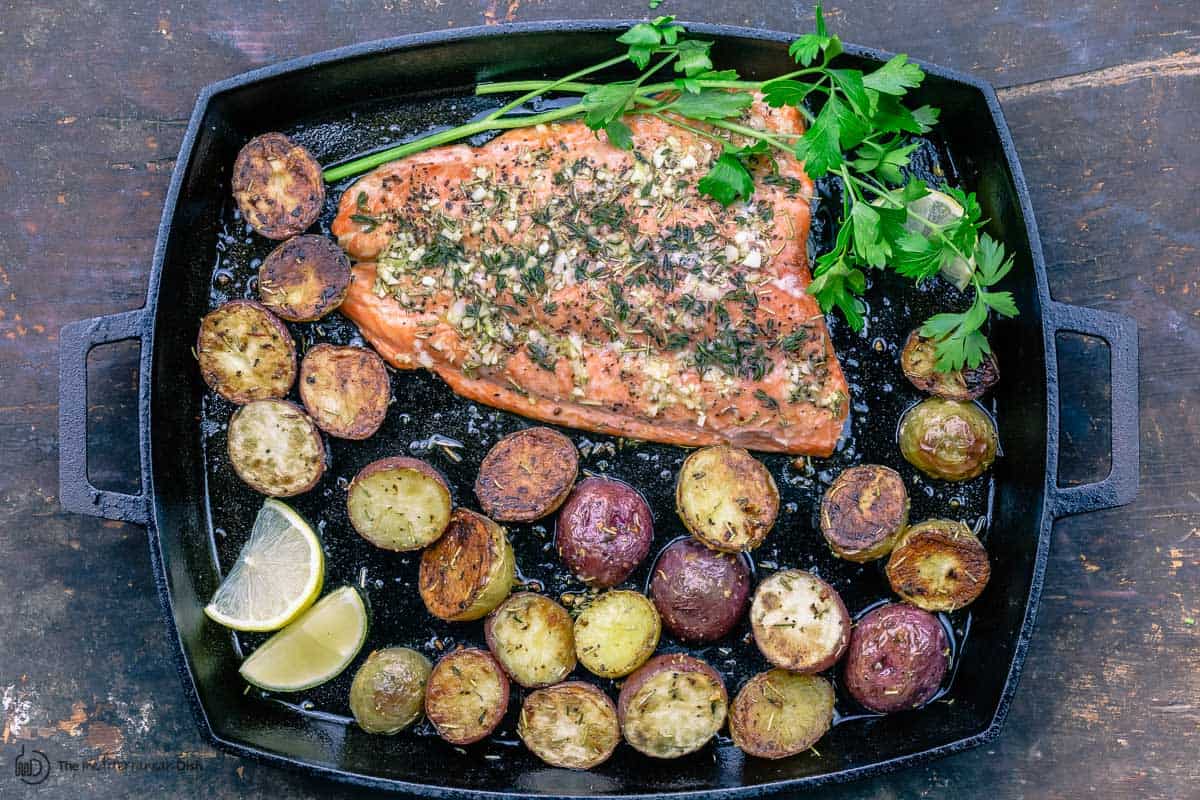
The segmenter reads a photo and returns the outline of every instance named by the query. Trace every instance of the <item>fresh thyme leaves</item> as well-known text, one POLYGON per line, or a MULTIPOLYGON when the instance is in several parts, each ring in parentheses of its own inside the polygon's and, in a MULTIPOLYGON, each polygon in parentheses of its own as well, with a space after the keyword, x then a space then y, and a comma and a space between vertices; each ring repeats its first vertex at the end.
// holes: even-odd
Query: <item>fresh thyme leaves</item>
MULTIPOLYGON (((992 290, 1013 265, 1002 245, 981 232, 986 221, 974 195, 949 186, 938 192, 910 175, 910 161, 919 144, 912 137, 928 133, 937 122, 938 110, 929 106, 911 107, 904 100, 925 80, 923 70, 901 53, 872 71, 835 66, 844 46, 827 28, 820 2, 816 4, 814 31, 799 36, 788 49, 798 68, 766 81, 744 81, 735 70, 715 70, 710 55, 712 42, 688 38, 684 27, 667 15, 634 25, 617 39, 626 52, 558 79, 481 84, 477 94, 517 93, 517 97, 485 118, 327 169, 324 178, 332 183, 410 154, 488 131, 531 126, 578 118, 617 148, 637 153, 629 118, 647 114, 719 144, 721 150, 697 185, 699 192, 726 206, 753 197, 756 172, 763 183, 780 186, 787 180, 771 169, 770 155, 777 152, 802 160, 806 174, 815 179, 827 176, 842 183, 842 207, 834 247, 818 256, 808 290, 826 314, 836 308, 856 332, 865 326, 865 307, 859 296, 866 290, 868 269, 889 269, 917 283, 940 275, 972 296, 966 312, 937 314, 922 324, 922 334, 935 340, 938 370, 976 366, 991 349, 982 331, 991 312, 1010 317, 1018 312, 1010 293, 992 290), (793 107, 810 122, 803 135, 784 135, 738 123, 759 94, 770 107, 793 107), (579 102, 536 114, 510 115, 520 104, 552 93, 578 96, 579 102), (633 80, 591 83, 587 77, 630 63, 639 71, 633 80)), ((755 353, 748 360, 736 342, 715 340, 697 347, 697 362, 717 364, 752 374, 763 368, 755 353)), ((381 221, 367 215, 367 198, 360 194, 354 220, 373 230, 381 221)), ((536 275, 526 275, 522 282, 536 289, 536 275)))

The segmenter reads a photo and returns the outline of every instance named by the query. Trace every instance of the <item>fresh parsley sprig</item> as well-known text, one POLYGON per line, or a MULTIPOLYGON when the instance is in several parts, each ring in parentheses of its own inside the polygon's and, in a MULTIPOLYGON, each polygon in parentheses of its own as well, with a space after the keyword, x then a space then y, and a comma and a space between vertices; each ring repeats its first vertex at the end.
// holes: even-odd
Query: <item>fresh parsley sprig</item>
POLYGON ((721 150, 697 190, 726 206, 754 195, 753 161, 777 151, 802 159, 806 173, 815 180, 828 176, 842 183, 842 208, 833 248, 818 256, 809 290, 826 314, 836 308, 855 331, 865 327, 863 295, 869 269, 889 269, 919 283, 941 274, 972 295, 971 307, 961 313, 939 313, 922 324, 921 333, 936 342, 937 368, 944 371, 977 366, 991 348, 982 330, 991 312, 1010 317, 1018 312, 1010 293, 993 289, 1013 266, 1002 245, 982 232, 985 221, 975 196, 950 186, 940 192, 962 211, 930 219, 931 188, 910 174, 911 156, 918 146, 911 138, 928 133, 938 120, 938 110, 927 105, 911 108, 903 100, 924 81, 924 71, 901 53, 871 72, 836 65, 844 46, 827 28, 820 2, 816 4, 814 31, 800 36, 788 48, 798 68, 766 81, 744 81, 735 70, 716 70, 711 59, 712 42, 688 38, 684 27, 668 15, 635 25, 618 38, 626 52, 555 80, 501 82, 478 85, 477 94, 517 93, 517 97, 482 119, 327 169, 324 177, 331 183, 420 151, 489 131, 523 127, 577 118, 617 148, 628 150, 636 145, 626 118, 649 114, 719 144, 721 150), (802 135, 758 130, 738 122, 758 94, 772 107, 794 106, 810 123, 802 135), (576 103, 537 114, 510 114, 527 102, 550 93, 579 96, 576 103), (625 64, 637 68, 636 78, 600 83, 583 80, 625 64))

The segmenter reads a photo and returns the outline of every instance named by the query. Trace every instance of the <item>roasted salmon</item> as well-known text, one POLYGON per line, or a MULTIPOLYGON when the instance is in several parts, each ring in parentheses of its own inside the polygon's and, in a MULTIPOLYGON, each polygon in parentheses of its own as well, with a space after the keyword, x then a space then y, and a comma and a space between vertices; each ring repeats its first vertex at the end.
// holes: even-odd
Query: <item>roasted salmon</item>
MULTIPOLYGON (((382 166, 356 182, 344 194, 331 230, 357 265, 343 311, 389 364, 435 371, 460 396, 553 424, 637 439, 693 446, 726 442, 751 449, 825 456, 833 451, 848 413, 848 389, 818 305, 805 291, 810 279, 805 253, 813 185, 794 158, 759 159, 754 197, 726 208, 697 192, 696 186, 720 152, 721 144, 651 116, 628 117, 635 148, 623 152, 577 122, 508 131, 480 147, 457 145, 434 149, 382 166)), ((788 136, 802 131, 797 111, 754 104, 741 122, 788 136)))

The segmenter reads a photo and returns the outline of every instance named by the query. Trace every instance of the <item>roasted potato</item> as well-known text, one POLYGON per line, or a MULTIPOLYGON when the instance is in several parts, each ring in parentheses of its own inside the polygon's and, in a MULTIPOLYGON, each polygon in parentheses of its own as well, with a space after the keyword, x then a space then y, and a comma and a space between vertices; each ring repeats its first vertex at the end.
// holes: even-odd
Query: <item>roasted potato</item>
POLYGON ((993 462, 998 448, 998 439, 994 421, 977 404, 930 398, 907 411, 902 418, 899 430, 899 446, 906 460, 931 477, 954 481, 968 480, 982 474, 993 462))
POLYGON ((310 152, 279 132, 269 132, 250 140, 240 151, 234 163, 232 178, 233 196, 244 219, 261 235, 270 239, 282 240, 303 232, 317 220, 324 202, 325 186, 320 166, 310 152))
POLYGON ((574 769, 590 769, 606 761, 612 754, 620 740, 617 710, 607 695, 596 686, 580 681, 570 681, 534 691, 525 699, 516 731, 528 749, 545 762, 553 766, 574 769))
POLYGON ((347 509, 351 524, 363 538, 382 549, 404 551, 420 549, 437 540, 445 531, 451 520, 452 502, 448 484, 439 471, 427 463, 411 457, 391 457, 375 461, 361 469, 349 485, 347 493, 347 509))
POLYGON ((812 747, 832 726, 835 698, 834 690, 830 682, 820 676, 791 673, 783 669, 772 669, 755 676, 743 686, 731 705, 729 717, 729 731, 735 745, 749 755, 761 758, 778 759, 797 754, 812 747))
POLYGON ((881 465, 862 465, 849 468, 840 474, 825 492, 820 505, 820 528, 832 551, 841 558, 861 563, 876 559, 888 554, 907 525, 910 504, 905 485, 897 472, 881 465))
POLYGON ((498 725, 507 711, 511 686, 501 667, 487 651, 476 649, 461 649, 443 656, 434 667, 429 677, 425 694, 425 712, 440 737, 453 744, 462 745, 474 743, 489 735, 498 725))
POLYGON ((367 439, 376 432, 384 421, 390 400, 390 382, 384 363, 375 352, 362 347, 341 347, 323 343, 310 348, 301 362, 299 392, 304 406, 321 429, 336 437, 355 440, 367 439))
POLYGON ((835 664, 847 648, 851 626, 851 619, 839 595, 829 584, 808 572, 792 569, 778 572, 762 581, 755 592, 750 614, 753 634, 757 646, 770 663, 791 671, 801 673, 819 672, 835 664))
POLYGON ((909 605, 895 603, 873 609, 855 624, 844 666, 845 689, 864 707, 882 714, 919 707, 929 701, 937 692, 948 668, 950 649, 945 631, 935 615, 909 605))
POLYGON ((926 611, 951 611, 968 605, 981 594, 990 577, 990 565, 985 547, 963 522, 934 519, 910 527, 897 543, 886 565, 886 573, 893 590, 905 600, 926 611))
POLYGON ((249 486, 259 492, 274 497, 287 497, 308 491, 319 482, 326 468, 326 453, 323 440, 317 427, 304 411, 289 401, 272 399, 253 401, 237 409, 231 418, 228 427, 227 448, 230 461, 237 475, 249 486))
POLYGON ((596 587, 611 587, 623 581, 647 555, 654 535, 652 514, 643 497, 628 484, 609 478, 592 477, 580 482, 564 503, 557 520, 556 533, 556 546, 561 559, 582 581, 596 587))
POLYGON ((993 354, 987 353, 978 366, 945 372, 936 370, 935 342, 920 335, 917 329, 910 333, 901 354, 902 371, 916 389, 950 400, 968 401, 977 399, 999 380, 998 365, 993 354))
POLYGON ((643 664, 652 654, 657 646, 661 631, 661 622, 654 606, 642 593, 626 590, 612 590, 598 596, 580 612, 574 623, 574 639, 578 661, 595 675, 607 678, 618 678, 629 674, 643 664))
POLYGON ((549 686, 565 679, 575 667, 576 661, 572 620, 567 610, 549 597, 528 592, 511 595, 486 618, 484 629, 485 638, 489 649, 510 677, 517 683, 526 688, 549 686))
POLYGON ((653 658, 628 677, 621 689, 617 705, 622 733, 631 746, 646 755, 657 758, 674 758, 699 750, 720 730, 726 719, 728 697, 720 674, 702 660, 685 654, 668 654, 653 658))
POLYGON ((299 322, 315 321, 335 310, 345 298, 351 279, 350 260, 337 244, 324 236, 314 235, 301 235, 287 240, 275 248, 264 260, 259 269, 258 291, 261 302, 282 319, 299 322))
POLYGON ((482 461, 475 484, 475 491, 483 511, 494 519, 501 521, 529 522, 547 516, 559 508, 570 493, 578 472, 578 453, 573 443, 565 436, 549 428, 535 427, 518 431, 503 438, 494 445, 482 461))
POLYGON ((492 520, 466 509, 458 508, 453 511, 447 529, 438 541, 423 553, 419 570, 419 592, 429 612, 438 618, 449 621, 468 621, 482 618, 500 604, 510 593, 515 573, 515 561, 513 551, 504 529, 492 520))
POLYGON ((369 733, 390 735, 407 728, 421 716, 427 683, 431 672, 431 663, 425 656, 414 650, 404 647, 392 647, 372 652, 356 673, 351 686, 349 697, 350 708, 360 728, 369 733))
POLYGON ((282 398, 288 393, 296 376, 296 354, 294 342, 286 327, 263 306, 250 300, 232 300, 210 312, 202 319, 197 339, 196 352, 202 376, 207 385, 230 402, 242 404, 257 400, 282 398))
POLYGON ((687 529, 701 542, 711 548, 726 552, 750 551, 759 546, 772 528, 778 514, 779 494, 773 479, 767 469, 745 450, 723 445, 703 448, 692 453, 682 465, 676 487, 677 511, 687 529))
POLYGON ((672 543, 661 552, 652 572, 650 594, 665 626, 676 636, 684 641, 709 642, 717 640, 729 633, 745 611, 750 594, 751 574, 745 555, 716 552, 691 538, 682 538, 672 543))

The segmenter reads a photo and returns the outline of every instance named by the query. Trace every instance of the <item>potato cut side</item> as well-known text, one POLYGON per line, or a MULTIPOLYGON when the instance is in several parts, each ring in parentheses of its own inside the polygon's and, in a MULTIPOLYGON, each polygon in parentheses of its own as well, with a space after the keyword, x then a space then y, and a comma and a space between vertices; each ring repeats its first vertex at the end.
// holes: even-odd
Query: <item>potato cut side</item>
POLYGON ((833 688, 829 681, 819 676, 795 674, 782 669, 773 669, 753 677, 740 691, 731 706, 729 720, 730 734, 736 746, 751 756, 770 759, 776 759, 794 755, 812 747, 832 726, 835 697, 833 688))
POLYGON ((408 457, 391 457, 374 462, 361 469, 348 487, 347 508, 352 527, 364 538, 381 549, 404 551, 420 549, 437 540, 449 525, 452 509, 451 495, 446 481, 434 467, 420 460, 408 457))
POLYGON ((727 552, 749 551, 759 546, 772 528, 778 513, 779 495, 773 479, 763 464, 742 449, 722 445, 704 448, 693 453, 682 465, 676 488, 677 510, 685 526, 701 542, 714 549, 727 552))
POLYGON ((572 681, 534 691, 526 698, 517 727, 518 734, 528 749, 545 762, 553 766, 571 769, 590 769, 604 762, 611 756, 620 740, 620 733, 615 706, 605 693, 595 686, 579 681, 572 681))
POLYGON ((282 398, 289 392, 296 375, 296 354, 294 342, 286 327, 260 304, 247 300, 233 300, 212 311, 203 318, 197 338, 196 351, 202 377, 210 388, 231 402, 241 404, 257 400, 282 398))
POLYGON ((566 609, 550 598, 532 593, 524 592, 513 595, 493 611, 485 623, 485 635, 489 648, 510 677, 521 686, 529 688, 548 686, 564 680, 576 666, 573 630, 573 621, 566 609))
POLYGON ((254 138, 241 149, 234 163, 232 179, 233 196, 244 219, 261 235, 267 238, 279 240, 301 233, 316 221, 324 204, 325 186, 320 166, 307 149, 293 142, 282 133, 270 132, 254 138))
POLYGON ((337 308, 346 296, 351 278, 350 260, 337 244, 324 236, 314 235, 301 235, 287 240, 274 249, 264 260, 259 270, 258 292, 262 303, 283 319, 301 322, 314 321, 323 317, 337 308))
POLYGON ((543 427, 533 427, 505 436, 488 452, 481 465, 475 484, 475 492, 485 513, 499 521, 532 521, 548 515, 560 507, 572 489, 578 472, 578 453, 570 439, 554 430, 543 427))
POLYGON ((655 657, 626 680, 621 692, 618 707, 624 738, 639 752, 655 758, 676 758, 699 750, 719 731, 726 719, 728 698, 721 676, 707 664, 699 659, 681 653, 655 657))
POLYGON ((508 706, 510 690, 509 682, 499 665, 488 652, 476 649, 462 649, 444 656, 434 667, 427 682, 425 697, 425 713, 441 738, 453 744, 464 745, 478 741, 491 733, 497 726, 505 714, 508 706))
POLYGON ((807 673, 818 672, 832 666, 843 654, 848 644, 851 627, 851 619, 839 595, 829 584, 808 572, 797 570, 785 570, 772 575, 760 583, 752 602, 750 616, 755 642, 768 661, 777 666, 796 672, 807 673))
POLYGON ((943 373, 936 369, 936 346, 934 341, 921 336, 917 329, 910 333, 901 354, 901 367, 906 377, 917 389, 949 400, 966 401, 978 399, 999 381, 999 370, 994 354, 986 353, 978 366, 973 368, 965 366, 961 369, 943 373))
POLYGON ((356 440, 368 438, 376 432, 384 421, 390 400, 390 382, 384 362, 375 352, 361 347, 341 347, 320 343, 308 351, 301 362, 299 390, 302 402, 320 428, 333 436, 356 440))
POLYGON ((929 520, 909 528, 893 550, 886 567, 886 573, 893 590, 905 600, 926 611, 952 611, 970 604, 982 593, 990 577, 990 564, 986 550, 969 528, 961 522, 948 520, 929 520))
POLYGON ((452 512, 448 526, 441 538, 422 555, 419 573, 419 590, 427 609, 435 616, 446 621, 467 621, 481 618, 498 606, 510 593, 515 572, 514 554, 504 529, 492 520, 466 509, 459 508, 452 512))
POLYGON ((661 635, 661 620, 652 603, 640 593, 627 590, 613 590, 599 596, 578 615, 575 622, 574 633, 576 652, 579 662, 595 675, 607 678, 618 678, 633 672, 653 654, 661 635))
POLYGON ((907 525, 910 504, 905 485, 897 472, 881 465, 860 465, 846 470, 837 477, 824 494, 820 507, 820 527, 832 551, 840 557, 860 563, 876 559, 888 554, 907 525))
POLYGON ((229 423, 227 446, 229 458, 237 475, 254 490, 275 497, 287 497, 308 491, 320 481, 326 466, 326 453, 320 433, 313 421, 295 404, 282 400, 258 400, 243 406, 235 412, 229 423))

